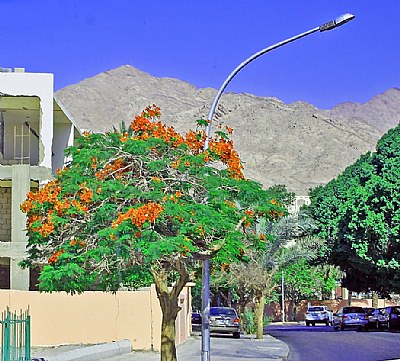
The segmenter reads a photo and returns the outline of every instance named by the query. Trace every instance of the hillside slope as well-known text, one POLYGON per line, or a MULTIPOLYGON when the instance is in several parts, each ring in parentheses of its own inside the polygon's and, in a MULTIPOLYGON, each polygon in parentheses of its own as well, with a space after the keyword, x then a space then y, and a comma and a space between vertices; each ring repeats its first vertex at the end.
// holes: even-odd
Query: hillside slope
MULTIPOLYGON (((226 93, 222 97, 217 110, 217 116, 212 129, 216 130, 218 123, 229 125, 234 129, 233 140, 244 163, 246 176, 260 182, 267 187, 276 184, 286 184, 289 190, 305 196, 310 188, 327 182, 356 160, 361 154, 373 149, 377 141, 389 125, 364 120, 356 110, 348 111, 353 108, 348 103, 335 107, 332 111, 320 110, 304 101, 286 104, 275 98, 260 97, 249 94, 226 93)), ((62 89, 55 94, 82 129, 104 132, 118 126, 121 121, 130 122, 134 115, 138 114, 148 105, 154 103, 161 107, 163 121, 182 132, 195 127, 197 119, 206 117, 216 90, 209 88, 199 89, 185 82, 170 78, 158 78, 127 65, 103 73, 62 89)), ((383 110, 370 118, 379 118, 379 114, 386 112, 393 116, 392 105, 389 110, 383 110)), ((398 90, 391 90, 388 94, 394 94, 396 100, 398 90)), ((386 103, 381 97, 381 105, 386 103)), ((353 107, 359 109, 361 105, 353 107)))

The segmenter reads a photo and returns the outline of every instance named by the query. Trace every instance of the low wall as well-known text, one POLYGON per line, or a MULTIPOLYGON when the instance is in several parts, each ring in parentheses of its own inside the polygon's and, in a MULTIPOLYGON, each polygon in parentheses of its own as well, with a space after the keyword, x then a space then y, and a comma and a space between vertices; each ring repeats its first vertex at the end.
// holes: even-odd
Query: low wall
MULTIPOLYGON (((46 346, 68 344, 95 344, 130 339, 133 349, 140 350, 160 350, 162 314, 154 286, 148 289, 137 291, 119 291, 114 294, 99 292, 88 292, 78 295, 69 295, 64 292, 59 292, 50 294, 33 291, 0 290, 0 312, 8 306, 11 311, 29 308, 31 317, 31 346, 46 346)), ((179 304, 182 308, 178 315, 176 322, 176 343, 179 344, 185 341, 190 334, 190 316, 191 304, 190 287, 185 287, 179 298, 179 304)))
MULTIPOLYGON (((296 306, 296 315, 293 314, 293 303, 289 301, 285 301, 285 321, 292 321, 294 320, 299 321, 305 321, 305 314, 308 308, 308 304, 313 305, 324 305, 328 307, 335 312, 342 307, 348 306, 348 300, 304 300, 299 302, 296 306)), ((265 306, 264 314, 269 317, 271 321, 282 321, 281 304, 277 303, 272 303, 265 306)), ((351 306, 372 307, 372 299, 363 299, 351 298, 351 306)), ((378 303, 378 307, 393 306, 397 304, 383 299, 379 299, 378 303)))

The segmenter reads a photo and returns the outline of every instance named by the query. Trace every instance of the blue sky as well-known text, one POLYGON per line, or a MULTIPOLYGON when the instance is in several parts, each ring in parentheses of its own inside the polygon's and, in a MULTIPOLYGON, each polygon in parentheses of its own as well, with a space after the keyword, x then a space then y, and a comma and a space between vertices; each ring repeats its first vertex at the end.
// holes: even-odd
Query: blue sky
POLYGON ((364 102, 392 87, 400 87, 400 39, 400 0, 350 0, 346 1, 318 0, 287 0, 283 1, 257 0, 141 0, 0 0, 1 47, 0 67, 25 67, 28 72, 50 72, 55 74, 55 90, 108 70, 127 64, 158 77, 174 77, 200 87, 218 88, 226 77, 238 64, 257 51, 329 21, 346 12, 354 13, 356 18, 347 24, 329 32, 316 33, 268 53, 245 67, 233 80, 225 91, 252 93, 261 96, 274 96, 288 103, 299 100, 306 101, 320 108, 327 109, 343 101, 364 102))

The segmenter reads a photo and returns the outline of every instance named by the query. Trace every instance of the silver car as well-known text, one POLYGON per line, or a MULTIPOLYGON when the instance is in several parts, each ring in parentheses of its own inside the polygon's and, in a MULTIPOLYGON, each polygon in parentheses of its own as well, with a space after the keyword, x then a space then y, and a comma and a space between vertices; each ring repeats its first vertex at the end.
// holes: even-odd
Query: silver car
POLYGON ((332 323, 333 316, 333 312, 326 306, 309 306, 305 315, 305 320, 306 326, 311 326, 309 325, 315 326, 316 323, 323 323, 328 326, 332 323))
POLYGON ((239 318, 235 309, 230 307, 210 307, 210 333, 232 333, 234 338, 240 338, 240 331, 239 318))
POLYGON ((368 330, 368 316, 365 312, 364 308, 360 307, 346 306, 348 307, 342 307, 338 312, 333 315, 333 326, 334 330, 343 330, 346 328, 357 328, 363 330, 368 330))

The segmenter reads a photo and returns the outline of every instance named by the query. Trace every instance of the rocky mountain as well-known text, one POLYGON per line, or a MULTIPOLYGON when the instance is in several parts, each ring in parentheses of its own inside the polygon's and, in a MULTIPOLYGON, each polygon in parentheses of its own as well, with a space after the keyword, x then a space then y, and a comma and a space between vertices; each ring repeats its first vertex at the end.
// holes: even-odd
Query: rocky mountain
MULTIPOLYGON (((366 104, 356 104, 348 103, 340 104, 330 111, 321 110, 305 102, 286 104, 275 98, 260 97, 249 94, 226 93, 221 97, 212 128, 216 130, 218 124, 228 125, 234 129, 233 139, 244 164, 246 176, 260 182, 266 187, 276 184, 284 184, 298 195, 306 195, 310 188, 326 183, 355 161, 361 154, 374 149, 375 144, 387 129, 397 124, 400 117, 400 89, 391 89, 385 93, 379 95, 366 104)), ((162 121, 182 132, 195 127, 197 119, 206 118, 211 103, 216 93, 215 89, 207 88, 199 89, 185 82, 175 79, 154 77, 131 66, 126 65, 103 73, 62 89, 55 94, 82 129, 104 132, 120 125, 121 121, 129 122, 147 106, 154 103, 161 107, 162 121)))
POLYGON ((336 105, 329 113, 333 116, 339 116, 349 118, 349 119, 356 118, 361 120, 367 124, 371 125, 385 133, 389 129, 398 125, 400 120, 400 89, 396 88, 392 88, 382 94, 378 94, 369 101, 363 104, 347 102, 336 105))

